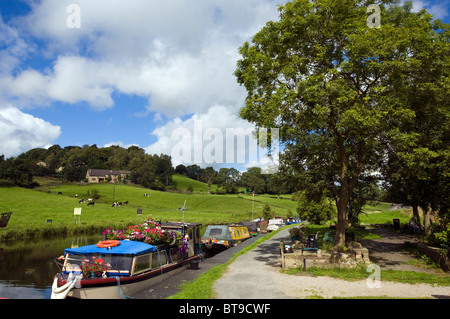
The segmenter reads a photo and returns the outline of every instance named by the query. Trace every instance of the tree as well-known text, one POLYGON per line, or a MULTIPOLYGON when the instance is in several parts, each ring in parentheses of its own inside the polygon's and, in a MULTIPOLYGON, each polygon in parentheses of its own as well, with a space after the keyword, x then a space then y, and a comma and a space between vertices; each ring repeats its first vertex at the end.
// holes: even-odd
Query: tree
POLYGON ((225 193, 230 193, 234 194, 238 192, 238 187, 237 185, 240 179, 240 172, 234 168, 220 168, 220 169, 215 180, 219 187, 221 187, 225 193))
POLYGON ((293 198, 298 202, 297 212, 301 220, 306 220, 313 224, 320 224, 331 219, 335 216, 335 209, 325 195, 322 195, 319 200, 311 200, 307 198, 304 191, 300 191, 293 194, 293 198))
MULTIPOLYGON (((402 82, 397 94, 402 95, 405 102, 414 114, 410 121, 405 121, 398 129, 387 143, 386 152, 387 161, 383 163, 384 184, 391 200, 412 206, 415 219, 420 222, 419 207, 425 212, 423 224, 427 230, 429 226, 429 211, 435 211, 445 218, 450 217, 450 200, 448 195, 450 191, 450 177, 448 173, 450 168, 450 77, 450 38, 449 25, 445 25, 438 21, 432 21, 432 16, 423 12, 422 19, 430 22, 415 32, 414 37, 416 41, 420 41, 421 48, 420 52, 411 51, 411 55, 415 58, 417 66, 410 69, 410 76, 411 80, 402 82)), ((399 19, 400 11, 392 19, 399 19)))
POLYGON ((402 124, 415 116, 405 101, 409 89, 401 83, 415 80, 410 71, 419 69, 417 62, 428 48, 421 47, 421 42, 430 39, 436 39, 436 30, 430 29, 430 22, 423 12, 411 13, 407 7, 387 9, 385 4, 394 3, 390 1, 380 1, 381 17, 388 17, 380 28, 370 28, 367 23, 367 5, 374 1, 295 0, 279 7, 280 21, 268 22, 264 28, 253 37, 252 44, 246 43, 239 49, 243 59, 238 61, 235 74, 240 84, 244 85, 248 93, 245 106, 241 109, 240 116, 261 127, 269 128, 276 127, 280 128, 280 138, 286 145, 287 154, 307 181, 320 180, 315 186, 318 195, 326 188, 335 199, 337 208, 337 225, 335 241, 335 249, 345 246, 345 233, 350 198, 360 179, 379 169, 383 160, 385 143, 402 124), (425 27, 429 32, 418 32, 425 27))
POLYGON ((26 159, 18 157, 19 158, 9 158, 5 160, 3 154, 0 158, 0 179, 5 179, 17 185, 22 186, 29 186, 32 182, 32 176, 30 168, 30 161, 26 159))
POLYGON ((247 169, 247 172, 242 173, 242 177, 241 178, 243 185, 249 189, 251 191, 257 193, 264 193, 264 192, 266 188, 266 182, 262 174, 261 173, 261 168, 257 167, 252 167, 247 169))
POLYGON ((214 167, 208 167, 202 171, 201 180, 208 184, 208 194, 210 194, 210 190, 211 184, 215 181, 217 174, 217 172, 212 168, 214 167))
POLYGON ((187 172, 186 176, 190 178, 198 181, 199 180, 202 173, 202 171, 201 167, 195 164, 186 166, 187 172))
POLYGON ((262 217, 266 220, 268 220, 274 217, 274 213, 271 208, 269 204, 267 203, 266 203, 262 211, 262 217))
POLYGON ((175 171, 178 174, 182 175, 186 175, 187 173, 187 169, 185 165, 181 164, 180 164, 176 166, 175 171))

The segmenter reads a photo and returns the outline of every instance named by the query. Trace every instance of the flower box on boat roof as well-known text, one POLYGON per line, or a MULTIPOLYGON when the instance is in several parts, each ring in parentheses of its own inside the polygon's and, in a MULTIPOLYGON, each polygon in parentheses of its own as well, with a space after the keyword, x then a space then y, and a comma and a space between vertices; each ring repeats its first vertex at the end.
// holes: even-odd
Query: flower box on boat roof
POLYGON ((100 248, 95 244, 93 245, 89 245, 77 248, 67 248, 64 250, 64 254, 75 255, 88 255, 92 254, 111 255, 132 255, 136 256, 145 254, 157 251, 157 248, 155 246, 141 242, 124 240, 125 241, 120 241, 120 245, 114 247, 106 248, 100 248))

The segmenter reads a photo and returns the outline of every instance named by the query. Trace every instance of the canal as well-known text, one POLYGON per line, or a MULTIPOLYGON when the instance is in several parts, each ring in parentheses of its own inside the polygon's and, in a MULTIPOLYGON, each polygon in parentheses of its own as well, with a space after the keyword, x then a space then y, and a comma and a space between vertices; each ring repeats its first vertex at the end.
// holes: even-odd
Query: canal
POLYGON ((78 236, 67 238, 48 240, 41 240, 26 242, 0 243, 0 298, 21 299, 50 299, 51 293, 51 288, 54 275, 58 272, 58 268, 55 262, 56 259, 63 254, 65 248, 75 247, 97 243, 101 238, 100 234, 93 236, 78 236))

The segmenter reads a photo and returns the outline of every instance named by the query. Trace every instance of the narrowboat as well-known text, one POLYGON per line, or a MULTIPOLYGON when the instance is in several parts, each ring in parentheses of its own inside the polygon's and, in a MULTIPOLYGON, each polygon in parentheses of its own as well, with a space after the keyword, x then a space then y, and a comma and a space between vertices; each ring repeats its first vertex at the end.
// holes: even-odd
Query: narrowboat
POLYGON ((225 250, 236 245, 240 242, 250 238, 250 233, 247 226, 240 224, 229 224, 227 225, 208 225, 204 234, 201 240, 204 244, 206 249, 210 252, 217 253, 225 250))
POLYGON ((301 218, 295 217, 290 217, 292 218, 288 218, 286 222, 286 226, 287 225, 297 224, 303 222, 299 219, 301 218))
POLYGON ((283 218, 281 217, 275 217, 271 219, 270 218, 267 229, 269 231, 273 231, 277 230, 285 225, 285 222, 283 218))
POLYGON ((56 299, 74 298, 85 299, 126 299, 180 272, 193 265, 198 265, 200 258, 198 254, 200 241, 199 232, 200 224, 186 223, 161 224, 161 229, 176 229, 183 232, 183 244, 182 249, 177 246, 163 245, 152 245, 144 242, 131 240, 111 240, 101 241, 97 244, 84 246, 76 248, 66 248, 60 258, 63 262, 56 262, 60 268, 59 273, 54 277, 51 298, 56 299))

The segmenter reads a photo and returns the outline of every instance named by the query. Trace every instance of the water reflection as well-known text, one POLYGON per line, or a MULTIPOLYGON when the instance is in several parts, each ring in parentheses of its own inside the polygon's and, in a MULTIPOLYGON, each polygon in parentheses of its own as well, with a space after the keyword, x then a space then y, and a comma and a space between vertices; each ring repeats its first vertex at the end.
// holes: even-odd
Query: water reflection
POLYGON ((54 276, 58 270, 54 261, 58 256, 62 255, 65 248, 82 246, 96 243, 100 240, 100 236, 80 236, 78 237, 31 242, 5 243, 0 243, 0 297, 16 299, 49 299, 51 294, 51 287, 54 276))

